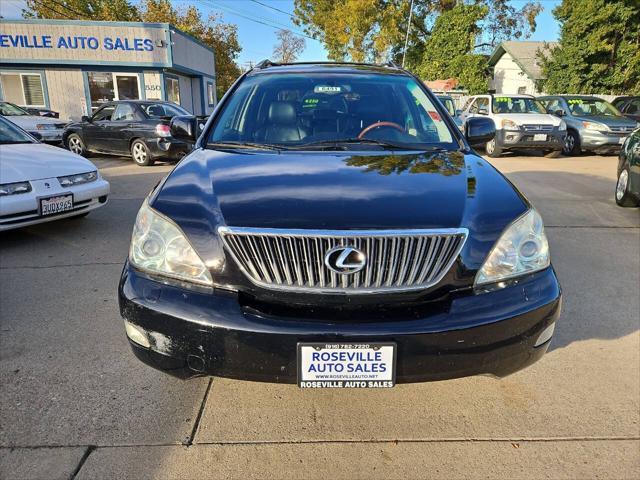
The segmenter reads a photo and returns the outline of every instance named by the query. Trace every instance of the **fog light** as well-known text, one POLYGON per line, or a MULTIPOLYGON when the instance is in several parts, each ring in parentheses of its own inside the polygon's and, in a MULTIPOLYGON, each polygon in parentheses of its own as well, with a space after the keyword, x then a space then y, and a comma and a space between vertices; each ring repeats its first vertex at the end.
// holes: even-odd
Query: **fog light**
POLYGON ((125 320, 125 327, 126 333, 129 339, 137 344, 142 346, 146 348, 150 348, 150 343, 148 337, 146 333, 142 328, 135 325, 125 320))
POLYGON ((550 340, 553 335, 555 327, 555 322, 553 323, 547 327, 545 329, 540 335, 537 340, 534 346, 537 347, 545 343, 550 340))

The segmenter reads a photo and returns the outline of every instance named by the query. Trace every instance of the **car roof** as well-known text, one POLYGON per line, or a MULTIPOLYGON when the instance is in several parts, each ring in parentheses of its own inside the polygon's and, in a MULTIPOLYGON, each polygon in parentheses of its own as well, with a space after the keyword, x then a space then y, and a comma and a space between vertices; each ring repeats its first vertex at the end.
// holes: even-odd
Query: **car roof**
POLYGON ((308 62, 282 63, 276 63, 265 60, 252 69, 247 75, 250 76, 277 73, 366 73, 405 75, 410 75, 407 71, 392 64, 376 64, 360 63, 338 62, 308 62))

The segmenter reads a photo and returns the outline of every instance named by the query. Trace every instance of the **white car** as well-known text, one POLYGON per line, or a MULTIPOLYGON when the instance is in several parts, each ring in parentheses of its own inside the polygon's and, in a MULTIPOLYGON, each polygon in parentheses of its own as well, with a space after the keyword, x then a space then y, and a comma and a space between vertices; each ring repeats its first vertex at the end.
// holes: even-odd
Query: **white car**
POLYGON ((58 143, 62 141, 63 132, 67 123, 56 118, 46 117, 32 114, 17 105, 7 102, 0 102, 0 114, 23 129, 30 133, 34 134, 44 142, 58 143))
POLYGON ((109 183, 102 178, 95 165, 83 157, 57 147, 40 143, 26 132, 4 118, 0 118, 0 231, 8 230, 68 217, 83 216, 106 203, 110 190, 109 183))
POLYGON ((491 118, 495 122, 496 136, 485 145, 486 153, 491 157, 499 157, 504 151, 515 150, 528 150, 543 151, 544 155, 552 157, 558 156, 562 150, 567 132, 567 127, 565 122, 554 115, 548 114, 544 106, 531 95, 516 95, 490 94, 473 96, 467 102, 460 116, 464 124, 468 118, 483 116, 491 118))

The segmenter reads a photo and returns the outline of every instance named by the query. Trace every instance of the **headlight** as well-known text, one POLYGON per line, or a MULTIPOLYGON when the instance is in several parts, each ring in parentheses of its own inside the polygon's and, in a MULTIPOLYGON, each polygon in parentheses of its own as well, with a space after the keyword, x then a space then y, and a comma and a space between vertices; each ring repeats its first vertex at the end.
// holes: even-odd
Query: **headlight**
POLYGON ((501 122, 502 129, 507 130, 519 130, 519 128, 518 124, 511 120, 507 119, 503 119, 501 122))
POLYGON ((5 196, 15 194, 29 193, 32 189, 29 182, 18 182, 14 183, 0 184, 0 196, 5 196))
POLYGON ((592 122, 583 121, 582 124, 585 129, 590 130, 605 132, 609 131, 609 129, 606 125, 598 123, 592 122))
POLYGON ((80 174, 58 177, 57 177, 59 182, 61 186, 66 187, 87 183, 94 181, 98 178, 97 171, 92 171, 90 172, 80 174))
POLYGON ((476 285, 498 282, 506 279, 541 270, 550 265, 549 250, 547 239, 544 230, 542 219, 534 209, 530 209, 527 213, 517 219, 505 230, 476 275, 476 285))
POLYGON ((130 249, 129 259, 132 264, 142 270, 161 275, 209 286, 213 284, 210 273, 181 230, 170 220, 154 210, 145 201, 138 213, 134 227, 130 249))
POLYGON ((57 127, 53 124, 37 124, 36 127, 37 130, 55 130, 56 128, 57 127))
POLYGON ((566 131, 567 127, 566 123, 563 121, 561 121, 558 127, 558 130, 561 131, 566 131))

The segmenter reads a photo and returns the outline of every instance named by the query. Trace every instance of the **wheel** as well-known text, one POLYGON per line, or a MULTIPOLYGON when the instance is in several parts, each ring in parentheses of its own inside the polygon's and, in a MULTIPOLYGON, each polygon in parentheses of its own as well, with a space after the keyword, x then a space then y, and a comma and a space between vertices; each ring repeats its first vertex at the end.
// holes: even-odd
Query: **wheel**
POLYGON ((487 155, 493 158, 501 157, 502 153, 502 148, 496 143, 495 138, 486 143, 486 147, 485 148, 487 155))
POLYGON ((578 133, 570 129, 567 133, 562 151, 563 154, 568 155, 580 155, 581 151, 580 140, 578 133))
POLYGON ((151 155, 148 148, 145 143, 141 140, 137 139, 132 142, 131 147, 131 154, 134 161, 137 165, 142 166, 150 166, 154 164, 154 160, 151 155))
POLYGON ((82 156, 86 156, 87 152, 85 145, 83 141, 79 135, 74 133, 68 136, 67 141, 67 148, 72 152, 82 156))
POLYGON ((562 151, 557 150, 554 150, 550 151, 546 151, 544 152, 544 156, 547 158, 557 158, 560 156, 561 152, 562 151))
POLYGON ((621 171, 618 177, 616 188, 615 196, 616 202, 619 206, 626 207, 630 207, 637 206, 638 202, 629 191, 629 169, 625 166, 621 171))

